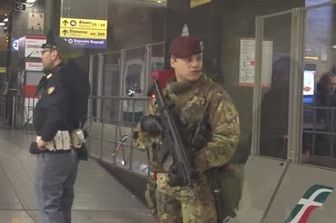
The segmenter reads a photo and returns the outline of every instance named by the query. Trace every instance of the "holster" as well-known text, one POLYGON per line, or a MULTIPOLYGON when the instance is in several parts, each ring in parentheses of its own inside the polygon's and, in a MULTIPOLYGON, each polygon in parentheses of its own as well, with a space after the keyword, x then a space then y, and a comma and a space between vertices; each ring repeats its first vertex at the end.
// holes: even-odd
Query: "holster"
POLYGON ((81 148, 84 143, 86 142, 85 135, 84 131, 81 129, 76 129, 71 132, 71 138, 72 146, 77 149, 77 148, 81 148))
POLYGON ((79 160, 82 160, 87 161, 89 156, 88 148, 87 147, 85 143, 88 136, 88 129, 82 130, 84 129, 76 129, 71 132, 72 145, 77 153, 79 160))
POLYGON ((34 155, 39 153, 42 152, 38 149, 37 144, 36 142, 32 142, 30 145, 29 149, 30 153, 34 155))
POLYGON ((81 147, 76 149, 76 151, 78 155, 79 160, 82 160, 87 161, 89 156, 89 153, 87 147, 85 143, 83 143, 81 147))

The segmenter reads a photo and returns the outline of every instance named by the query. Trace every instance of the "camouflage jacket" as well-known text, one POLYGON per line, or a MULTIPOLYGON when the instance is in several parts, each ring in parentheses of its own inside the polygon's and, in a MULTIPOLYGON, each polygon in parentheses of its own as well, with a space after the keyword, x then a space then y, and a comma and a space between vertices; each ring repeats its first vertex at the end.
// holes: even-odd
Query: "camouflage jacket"
MULTIPOLYGON (((235 107, 226 91, 219 84, 206 79, 203 74, 197 82, 177 82, 174 79, 169 82, 165 91, 165 96, 173 102, 175 113, 187 123, 187 129, 192 133, 196 125, 202 120, 207 109, 208 114, 208 121, 211 126, 211 138, 205 146, 195 153, 193 158, 196 167, 201 173, 212 167, 222 166, 229 163, 234 153, 239 140, 240 133, 239 118, 235 107), (210 107, 206 109, 207 105, 210 107)), ((160 139, 158 138, 154 139, 146 136, 146 134, 139 132, 140 137, 138 137, 137 142, 139 148, 144 148, 147 143, 153 143, 160 144, 160 139)), ((148 110, 150 114, 159 115, 155 103, 151 103, 148 110)))

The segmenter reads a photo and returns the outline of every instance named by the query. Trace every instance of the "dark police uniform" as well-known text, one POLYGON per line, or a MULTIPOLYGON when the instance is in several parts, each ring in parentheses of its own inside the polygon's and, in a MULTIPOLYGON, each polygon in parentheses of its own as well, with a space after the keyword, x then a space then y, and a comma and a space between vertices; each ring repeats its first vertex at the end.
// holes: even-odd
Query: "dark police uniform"
MULTIPOLYGON (((80 128, 84 124, 86 116, 88 95, 89 95, 89 84, 87 76, 75 63, 62 63, 46 74, 46 84, 42 91, 34 112, 34 127, 37 135, 44 141, 53 142, 60 132, 71 134, 72 130, 80 128)), ((37 163, 36 182, 35 186, 38 202, 42 215, 43 223, 71 223, 71 209, 74 197, 74 185, 77 174, 78 160, 77 152, 70 146, 64 143, 64 148, 58 148, 54 150, 47 150, 37 155, 37 163)), ((68 140, 64 138, 61 140, 68 140)))

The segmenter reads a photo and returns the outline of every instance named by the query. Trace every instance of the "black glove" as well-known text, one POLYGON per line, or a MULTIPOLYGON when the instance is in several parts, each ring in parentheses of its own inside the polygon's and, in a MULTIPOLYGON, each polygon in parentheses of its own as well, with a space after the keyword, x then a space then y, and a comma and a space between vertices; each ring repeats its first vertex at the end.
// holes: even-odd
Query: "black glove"
POLYGON ((185 186, 185 183, 182 175, 176 165, 172 165, 169 170, 168 173, 168 185, 172 187, 179 186, 185 186))
POLYGON ((36 142, 32 142, 29 148, 30 153, 36 155, 34 154, 38 154, 42 152, 38 149, 37 144, 36 142))
POLYGON ((194 151, 197 151, 203 148, 211 138, 211 128, 210 124, 203 120, 198 124, 196 131, 195 129, 195 131, 194 136, 192 140, 192 144, 191 144, 194 151))
POLYGON ((147 133, 151 136, 155 137, 160 135, 163 129, 161 125, 161 121, 160 118, 152 115, 147 115, 149 116, 143 116, 140 121, 140 127, 142 131, 147 133))

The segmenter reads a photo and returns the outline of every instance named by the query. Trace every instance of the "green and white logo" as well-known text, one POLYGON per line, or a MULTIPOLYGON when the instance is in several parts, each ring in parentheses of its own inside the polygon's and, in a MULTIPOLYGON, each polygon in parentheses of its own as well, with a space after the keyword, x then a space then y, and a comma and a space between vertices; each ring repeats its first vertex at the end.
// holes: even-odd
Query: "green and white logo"
POLYGON ((285 223, 306 223, 309 218, 311 214, 316 208, 321 207, 326 200, 329 195, 333 190, 333 188, 331 187, 315 184, 317 185, 314 185, 308 189, 292 211, 285 223))

